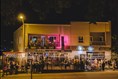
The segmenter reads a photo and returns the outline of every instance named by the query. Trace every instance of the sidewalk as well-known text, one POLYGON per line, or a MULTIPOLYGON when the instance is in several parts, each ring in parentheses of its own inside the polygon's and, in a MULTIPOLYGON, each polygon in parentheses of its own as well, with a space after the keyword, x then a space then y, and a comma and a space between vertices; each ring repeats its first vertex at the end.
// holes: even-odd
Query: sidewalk
POLYGON ((108 70, 104 70, 108 72, 113 71, 118 71, 118 69, 112 70, 114 69, 110 69, 108 70))
MULTIPOLYGON (((42 73, 38 74, 40 73, 37 74, 33 73, 32 76, 33 74, 33 79, 101 79, 99 78, 104 79, 117 79, 118 77, 117 73, 118 75, 118 71, 111 71, 110 69, 110 73, 107 69, 106 71, 96 72, 77 72, 63 73, 64 72, 60 73, 42 73)), ((0 78, 3 79, 31 79, 31 74, 30 73, 26 74, 27 73, 24 73, 15 75, 10 75, 0 78)))
MULTIPOLYGON (((114 71, 111 69, 107 70, 107 69, 104 71, 85 71, 75 70, 71 70, 67 69, 69 70, 44 70, 40 73, 32 73, 35 74, 41 74, 54 73, 68 73, 81 72, 89 72, 87 73, 92 72, 118 72, 118 69, 114 70, 114 71)), ((20 72, 17 74, 12 74, 14 75, 27 74, 27 75, 31 73, 29 72, 30 73, 20 72)), ((0 74, 0 77, 2 77, 2 71, 0 74)), ((12 76, 11 74, 10 76, 12 76)), ((8 76, 9 76, 9 75, 8 74, 8 76)))

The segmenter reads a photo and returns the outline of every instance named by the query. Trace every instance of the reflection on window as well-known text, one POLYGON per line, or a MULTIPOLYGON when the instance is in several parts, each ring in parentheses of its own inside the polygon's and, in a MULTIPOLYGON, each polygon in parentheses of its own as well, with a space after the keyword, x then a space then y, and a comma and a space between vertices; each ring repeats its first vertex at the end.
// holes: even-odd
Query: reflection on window
POLYGON ((35 41, 36 43, 37 37, 33 37, 32 40, 35 44, 35 41))

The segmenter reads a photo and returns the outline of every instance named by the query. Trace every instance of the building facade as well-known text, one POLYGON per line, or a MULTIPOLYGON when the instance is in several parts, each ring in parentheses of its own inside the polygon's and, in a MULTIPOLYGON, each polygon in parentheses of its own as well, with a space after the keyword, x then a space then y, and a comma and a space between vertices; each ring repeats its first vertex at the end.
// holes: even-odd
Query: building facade
POLYGON ((44 51, 42 52, 48 51, 49 53, 51 49, 52 52, 52 50, 58 52, 68 52, 68 57, 71 58, 75 57, 78 58, 83 58, 96 59, 94 58, 101 59, 111 59, 111 49, 110 51, 111 45, 111 22, 96 22, 96 24, 88 22, 70 22, 70 24, 27 24, 25 22, 24 27, 23 29, 23 26, 19 27, 14 33, 14 51, 25 52, 37 52, 44 51), (70 50, 72 51, 67 51, 70 50), (23 31, 24 29, 24 33, 23 31))

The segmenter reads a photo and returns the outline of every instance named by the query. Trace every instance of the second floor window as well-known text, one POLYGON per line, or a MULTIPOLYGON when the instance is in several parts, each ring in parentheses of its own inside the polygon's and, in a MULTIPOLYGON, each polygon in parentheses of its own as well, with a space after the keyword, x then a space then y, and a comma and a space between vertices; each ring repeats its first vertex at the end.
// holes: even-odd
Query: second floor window
POLYGON ((103 36, 100 36, 99 39, 99 41, 104 41, 104 40, 103 36))
POLYGON ((79 36, 78 38, 78 42, 81 43, 83 43, 83 39, 84 41, 83 36, 79 36))
POLYGON ((93 41, 93 37, 91 35, 90 37, 90 41, 92 42, 93 41))

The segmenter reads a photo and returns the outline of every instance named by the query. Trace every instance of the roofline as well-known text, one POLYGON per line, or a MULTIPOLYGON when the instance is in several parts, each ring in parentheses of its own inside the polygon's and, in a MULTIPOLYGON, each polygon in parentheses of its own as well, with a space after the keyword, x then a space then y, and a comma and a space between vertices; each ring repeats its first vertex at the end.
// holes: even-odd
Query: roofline
MULTIPOLYGON (((90 21, 72 21, 69 23, 90 23, 90 21)), ((97 24, 102 23, 108 23, 112 21, 97 21, 96 24, 99 23, 97 24)))
POLYGON ((66 25, 66 26, 71 24, 44 24, 32 23, 25 23, 25 25, 66 25))

